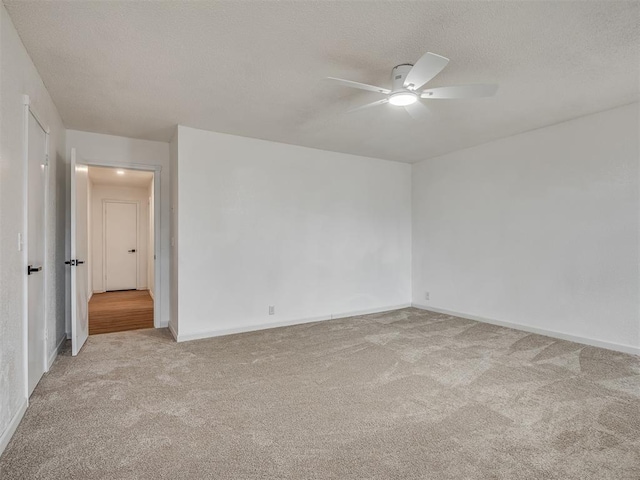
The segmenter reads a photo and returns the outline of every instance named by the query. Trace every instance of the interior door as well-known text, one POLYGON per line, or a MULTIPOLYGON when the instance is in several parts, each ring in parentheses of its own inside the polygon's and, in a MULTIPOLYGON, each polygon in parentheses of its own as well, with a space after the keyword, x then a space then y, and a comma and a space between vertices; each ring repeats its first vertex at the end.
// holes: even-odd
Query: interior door
POLYGON ((88 257, 88 200, 87 196, 88 172, 88 167, 80 163, 74 147, 71 151, 71 259, 68 263, 71 267, 71 303, 72 313, 71 317, 72 343, 72 356, 78 355, 88 336, 88 275, 86 261, 88 257))
POLYGON ((105 269, 106 291, 112 291, 137 289, 137 271, 138 257, 137 236, 138 226, 137 203, 129 202, 111 202, 107 201, 104 205, 105 233, 105 269))
POLYGON ((27 211, 26 254, 27 264, 25 273, 27 277, 28 359, 28 392, 30 396, 46 369, 45 312, 44 306, 45 302, 44 275, 43 271, 45 247, 44 239, 45 233, 44 223, 45 219, 45 180, 47 135, 33 115, 29 113, 28 129, 27 174, 27 211))

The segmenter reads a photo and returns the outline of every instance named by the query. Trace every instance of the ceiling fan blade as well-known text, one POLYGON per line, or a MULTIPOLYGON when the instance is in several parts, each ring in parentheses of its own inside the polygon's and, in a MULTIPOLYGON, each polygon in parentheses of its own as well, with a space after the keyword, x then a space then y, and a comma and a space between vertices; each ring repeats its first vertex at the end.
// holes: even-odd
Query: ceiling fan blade
POLYGON ((375 102, 369 103, 349 110, 345 113, 350 113, 364 109, 381 105, 388 103, 388 99, 385 98, 383 99, 375 102))
POLYGON ((440 87, 424 90, 421 94, 421 98, 436 99, 462 99, 488 97, 495 95, 498 89, 498 85, 494 84, 479 84, 475 85, 464 85, 458 86, 440 87))
POLYGON ((404 87, 413 90, 417 90, 424 85, 442 71, 449 61, 449 59, 445 57, 429 52, 428 52, 422 56, 411 69, 407 75, 404 82, 404 87))
POLYGON ((404 107, 407 112, 414 120, 422 121, 431 118, 431 112, 427 106, 420 101, 404 107))
POLYGON ((348 87, 360 89, 385 94, 389 94, 390 90, 384 88, 347 80, 333 77, 327 77, 327 79, 341 84, 348 87))

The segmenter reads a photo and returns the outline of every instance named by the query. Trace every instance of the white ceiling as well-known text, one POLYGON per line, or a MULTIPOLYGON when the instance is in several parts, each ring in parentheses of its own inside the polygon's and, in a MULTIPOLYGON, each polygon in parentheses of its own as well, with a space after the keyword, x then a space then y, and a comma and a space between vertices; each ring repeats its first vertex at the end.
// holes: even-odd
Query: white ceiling
POLYGON ((68 128, 168 142, 176 124, 299 145, 408 162, 415 161, 639 100, 640 56, 640 2, 532 1, 352 2, 253 1, 201 2, 43 2, 4 0, 8 10, 68 128), (451 58, 448 67, 430 83, 430 87, 470 83, 500 83, 500 90, 495 98, 472 100, 431 100, 432 119, 418 122, 390 105, 344 115, 346 109, 378 99, 378 94, 349 89, 322 79, 329 75, 388 87, 390 70, 397 64, 416 61, 427 50, 451 58))
POLYGON ((90 166, 88 169, 88 176, 95 185, 103 185, 127 187, 148 187, 151 183, 154 174, 150 172, 122 169, 97 167, 90 166), (123 175, 118 175, 117 170, 125 171, 123 175))

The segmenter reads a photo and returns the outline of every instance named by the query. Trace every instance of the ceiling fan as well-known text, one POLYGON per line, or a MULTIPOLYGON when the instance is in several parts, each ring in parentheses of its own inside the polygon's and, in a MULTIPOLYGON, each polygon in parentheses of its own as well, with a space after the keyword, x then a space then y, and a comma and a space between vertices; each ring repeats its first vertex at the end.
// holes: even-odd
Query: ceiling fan
POLYGON ((348 113, 389 103, 395 106, 404 107, 414 119, 423 119, 428 112, 426 106, 419 100, 424 99, 462 99, 486 97, 494 96, 499 85, 491 84, 484 84, 464 85, 432 88, 422 90, 422 87, 440 73, 449 62, 447 58, 427 51, 414 65, 408 64, 401 64, 393 68, 391 76, 392 84, 392 89, 384 88, 328 76, 328 79, 349 87, 370 91, 383 94, 387 97, 380 100, 351 109, 348 113))

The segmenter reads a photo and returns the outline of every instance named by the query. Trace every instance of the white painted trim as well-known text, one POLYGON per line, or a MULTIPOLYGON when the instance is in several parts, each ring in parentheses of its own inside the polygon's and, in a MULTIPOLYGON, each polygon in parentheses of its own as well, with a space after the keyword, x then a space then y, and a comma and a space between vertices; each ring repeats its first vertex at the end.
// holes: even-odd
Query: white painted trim
POLYGON ((47 246, 49 234, 47 232, 47 221, 50 209, 48 199, 49 198, 50 164, 49 152, 50 146, 50 137, 49 128, 44 126, 32 110, 30 110, 36 120, 43 129, 45 133, 45 154, 44 183, 43 231, 44 243, 43 268, 44 266, 43 289, 43 311, 44 333, 44 340, 43 344, 44 354, 43 359, 44 363, 44 372, 48 372, 47 353, 47 349, 49 333, 49 320, 46 306, 48 303, 48 287, 49 281, 47 280, 48 272, 48 266, 51 264, 47 246))
POLYGON ((410 304, 397 305, 354 311, 289 320, 264 324, 259 324, 235 328, 227 329, 209 330, 185 334, 175 334, 170 323, 169 327, 172 333, 178 342, 209 338, 247 332, 263 330, 287 326, 298 325, 348 317, 391 311, 409 307, 412 305, 410 304))
POLYGON ((411 303, 406 303, 397 305, 381 307, 377 308, 351 311, 334 314, 332 314, 330 319, 338 319, 369 314, 380 313, 402 309, 412 307, 411 303))
POLYGON ((23 125, 24 130, 23 149, 23 228, 21 240, 23 263, 23 370, 25 384, 24 389, 26 397, 30 396, 29 387, 29 289, 28 275, 24 274, 29 263, 29 135, 29 119, 31 115, 43 131, 45 136, 44 154, 45 152, 44 187, 43 196, 44 200, 43 211, 43 266, 44 270, 43 277, 43 314, 42 318, 44 335, 41 347, 43 351, 42 367, 43 373, 47 371, 47 345, 48 341, 47 296, 48 283, 46 279, 49 256, 47 252, 47 234, 46 223, 49 211, 49 207, 47 199, 49 191, 49 162, 50 130, 41 120, 31 105, 31 101, 29 95, 23 95, 24 116, 23 125))
POLYGON ((440 313, 500 326, 551 337, 606 349, 617 351, 634 355, 640 355, 640 347, 633 346, 598 340, 556 331, 544 329, 516 323, 490 319, 474 315, 437 308, 421 304, 413 303, 412 306, 419 309, 440 313))
MULTIPOLYGON (((23 139, 23 217, 22 240, 21 248, 22 248, 23 269, 27 267, 28 263, 28 179, 28 148, 29 116, 29 110, 30 100, 28 95, 23 95, 24 112, 23 125, 24 138, 23 139)), ((23 274, 23 293, 22 297, 23 307, 23 362, 24 394, 28 400, 29 394, 29 358, 28 353, 29 349, 28 340, 29 311, 28 306, 28 276, 23 274)))
POLYGON ((151 289, 147 289, 149 293, 149 294, 154 301, 155 299, 155 297, 153 291, 151 289))
POLYGON ((89 291, 89 294, 87 302, 89 302, 91 299, 94 293, 92 290, 90 293, 89 291))
POLYGON ((22 403, 18 410, 11 420, 9 424, 5 430, 0 437, 0 456, 2 454, 9 443, 12 437, 20 423, 27 409, 28 405, 28 399, 24 398, 22 403))
POLYGON ((48 135, 50 134, 50 130, 49 126, 45 124, 42 120, 37 114, 37 112, 32 109, 31 106, 31 101, 29 95, 24 94, 26 95, 23 95, 23 105, 28 107, 37 123, 38 123, 44 132, 48 135))
POLYGON ((168 328, 170 332, 176 341, 178 341, 178 334, 173 324, 169 322, 168 324, 168 328))
POLYGON ((49 357, 47 364, 47 368, 46 371, 48 372, 50 369, 62 348, 64 344, 67 339, 66 335, 63 335, 60 339, 54 350, 49 357))
MULTIPOLYGON (((161 244, 162 240, 161 229, 162 226, 161 221, 161 167, 154 171, 153 181, 154 195, 154 202, 153 206, 154 216, 154 229, 153 262, 154 286, 153 284, 154 294, 154 328, 160 328, 169 325, 169 318, 162 320, 161 313, 162 281, 159 255, 161 251, 161 244), (160 292, 156 297, 155 292, 160 292)), ((171 255, 169 250, 169 260, 166 267, 170 270, 170 261, 171 255)), ((172 234, 169 231, 169 236, 172 234)))
POLYGON ((154 328, 166 328, 170 321, 161 319, 161 307, 162 285, 161 269, 159 267, 159 263, 158 252, 161 252, 162 241, 161 230, 162 207, 161 196, 161 181, 162 165, 155 165, 141 164, 132 162, 110 163, 83 159, 85 165, 92 166, 110 168, 118 168, 153 172, 154 192, 154 274, 155 277, 154 286, 153 288, 161 294, 154 296, 154 328))

